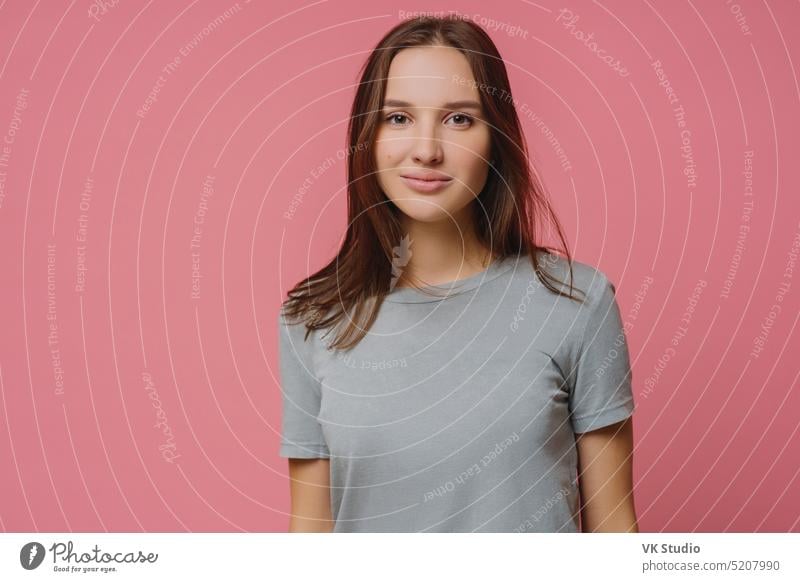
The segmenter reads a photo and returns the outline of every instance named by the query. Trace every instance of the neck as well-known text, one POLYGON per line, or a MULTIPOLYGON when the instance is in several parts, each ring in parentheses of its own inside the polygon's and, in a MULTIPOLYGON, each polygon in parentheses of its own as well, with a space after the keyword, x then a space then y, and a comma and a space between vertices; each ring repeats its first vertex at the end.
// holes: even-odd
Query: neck
POLYGON ((398 270, 403 271, 396 283, 396 287, 419 285, 437 285, 471 276, 484 270, 490 265, 493 258, 492 253, 477 239, 471 206, 468 206, 458 214, 441 221, 433 222, 416 221, 406 217, 403 228, 410 241, 407 264, 398 270))

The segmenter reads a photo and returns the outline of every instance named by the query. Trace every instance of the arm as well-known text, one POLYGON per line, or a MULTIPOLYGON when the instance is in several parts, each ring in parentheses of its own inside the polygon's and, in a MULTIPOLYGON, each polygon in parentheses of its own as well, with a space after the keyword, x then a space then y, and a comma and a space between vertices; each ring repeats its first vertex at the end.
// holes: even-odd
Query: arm
POLYGON ((311 459, 289 458, 290 491, 291 499, 291 514, 289 528, 289 532, 332 532, 334 523, 331 517, 329 479, 330 459, 317 458, 311 459))
POLYGON ((581 519, 583 532, 627 532, 638 533, 633 496, 632 471, 633 441, 632 418, 592 431, 576 435, 578 454, 579 480, 581 500, 581 519))

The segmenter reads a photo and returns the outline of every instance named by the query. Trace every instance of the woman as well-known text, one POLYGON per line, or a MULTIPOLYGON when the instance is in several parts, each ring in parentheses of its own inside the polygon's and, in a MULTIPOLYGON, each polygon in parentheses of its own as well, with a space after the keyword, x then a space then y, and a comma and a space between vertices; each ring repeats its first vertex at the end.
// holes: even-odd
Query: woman
POLYGON ((638 531, 632 495, 632 399, 629 359, 613 285, 600 271, 571 259, 560 226, 528 168, 528 157, 503 61, 490 38, 478 25, 460 18, 418 18, 400 23, 383 38, 365 63, 350 117, 348 163, 348 227, 340 252, 326 267, 293 287, 279 317, 283 410, 280 455, 290 459, 292 531, 482 531, 513 532, 638 531), (540 220, 549 217, 560 239, 566 259, 535 243, 540 220))

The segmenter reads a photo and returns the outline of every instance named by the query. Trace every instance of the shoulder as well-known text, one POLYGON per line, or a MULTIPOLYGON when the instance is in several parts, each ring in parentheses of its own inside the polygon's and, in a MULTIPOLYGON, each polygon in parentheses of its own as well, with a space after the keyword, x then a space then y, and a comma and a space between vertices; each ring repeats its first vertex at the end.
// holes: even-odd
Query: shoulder
POLYGON ((338 328, 334 326, 320 328, 308 327, 315 322, 313 311, 308 311, 298 315, 293 314, 295 310, 288 310, 286 300, 280 307, 277 317, 277 324, 281 340, 283 344, 298 352, 302 352, 305 357, 314 359, 318 357, 318 354, 326 352, 331 349, 331 344, 334 338, 334 333, 338 328))
POLYGON ((277 316, 277 324, 282 338, 297 346, 297 349, 301 349, 299 345, 303 345, 302 349, 307 350, 316 348, 317 340, 317 331, 313 329, 309 330, 307 326, 308 318, 291 314, 287 307, 287 302, 283 302, 280 307, 277 316), (308 332, 308 337, 305 336, 308 332))
MULTIPOLYGON (((604 325, 612 325, 616 318, 608 316, 617 310, 616 297, 616 286, 605 272, 597 267, 585 262, 575 260, 571 261, 573 294, 577 301, 561 296, 555 299, 566 327, 565 334, 569 339, 570 350, 580 351, 586 335, 587 330, 595 330, 604 325)), ((563 283, 561 287, 562 291, 569 292, 569 278, 570 264, 564 257, 558 257, 550 262, 552 268, 550 272, 563 283)))
POLYGON ((605 272, 588 263, 576 260, 568 261, 565 257, 551 253, 544 253, 539 256, 540 267, 562 283, 555 286, 564 292, 569 292, 570 280, 573 287, 577 292, 576 296, 581 299, 585 298, 587 306, 599 303, 609 292, 613 295, 615 291, 615 286, 605 272), (571 268, 571 280, 570 278, 570 266, 571 268))
POLYGON ((284 301, 280 306, 277 315, 277 324, 280 329, 285 332, 297 325, 302 325, 302 322, 297 319, 290 316, 287 307, 287 301, 284 301))

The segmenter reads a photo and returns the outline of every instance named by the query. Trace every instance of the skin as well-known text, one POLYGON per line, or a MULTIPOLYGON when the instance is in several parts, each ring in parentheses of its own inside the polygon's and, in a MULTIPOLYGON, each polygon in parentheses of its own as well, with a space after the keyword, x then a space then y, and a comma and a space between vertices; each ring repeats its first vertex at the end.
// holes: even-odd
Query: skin
POLYGON ((623 532, 638 533, 633 494, 632 464, 633 452, 633 432, 632 419, 628 418, 624 421, 596 430, 576 435, 576 445, 579 459, 578 466, 579 483, 581 499, 581 527, 583 532, 623 532))
MULTIPOLYGON (((475 82, 453 82, 454 74, 469 81, 475 81, 468 61, 458 50, 448 47, 421 47, 401 50, 391 63, 384 102, 383 120, 377 133, 375 147, 379 184, 389 200, 400 209, 405 233, 411 238, 411 256, 396 286, 401 287, 417 282, 429 285, 438 285, 468 277, 485 269, 491 263, 491 252, 478 243, 474 229, 475 199, 485 185, 491 156, 490 130, 484 119, 475 82), (446 188, 435 193, 420 193, 407 186, 399 176, 406 170, 437 170, 455 178, 446 188), (465 107, 464 102, 474 102, 475 107, 465 107), (457 108, 447 105, 461 101, 457 108)), ((638 532, 632 496, 632 427, 626 422, 576 436, 582 506, 582 531, 611 532, 638 532)), ((330 532, 332 527, 329 486, 330 464, 329 459, 290 459, 291 499, 290 532, 330 532)))
POLYGON ((458 83, 453 81, 454 76, 474 82, 470 64, 459 50, 449 47, 420 47, 401 50, 391 62, 384 102, 382 121, 377 132, 375 150, 379 184, 389 200, 402 211, 403 230, 411 239, 411 256, 397 285, 406 286, 414 277, 429 285, 436 285, 468 277, 485 269, 491 258, 488 251, 477 242, 474 229, 474 201, 485 185, 489 170, 488 162, 491 156, 491 138, 475 83, 458 83), (437 170, 455 178, 446 188, 434 193, 420 193, 401 181, 400 175, 407 170, 437 170))
POLYGON ((330 468, 330 459, 289 459, 290 492, 291 500, 291 513, 288 531, 292 533, 299 532, 332 532, 334 523, 331 514, 329 482, 330 468))

